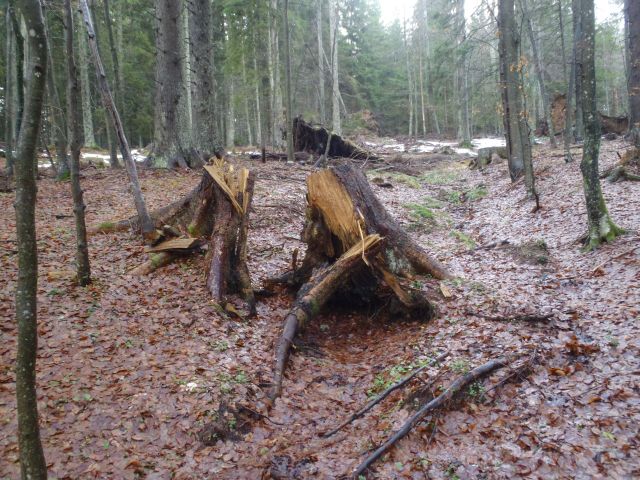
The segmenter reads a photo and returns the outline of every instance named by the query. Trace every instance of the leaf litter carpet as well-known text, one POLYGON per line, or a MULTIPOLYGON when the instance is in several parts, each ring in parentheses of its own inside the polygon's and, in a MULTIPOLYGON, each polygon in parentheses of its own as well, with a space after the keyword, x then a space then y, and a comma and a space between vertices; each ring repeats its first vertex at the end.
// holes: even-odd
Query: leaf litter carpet
MULTIPOLYGON (((127 233, 97 234, 89 240, 94 284, 78 289, 68 278, 74 255, 73 222, 69 184, 40 180, 37 214, 40 259, 38 389, 42 436, 51 478, 243 479, 256 478, 337 478, 350 473, 368 453, 399 428, 421 402, 466 371, 496 356, 515 355, 532 359, 530 372, 503 369, 471 387, 460 400, 428 417, 369 471, 368 478, 637 478, 640 474, 640 333, 640 183, 602 183, 611 215, 629 233, 597 251, 583 254, 575 241, 584 231, 586 219, 578 162, 568 165, 544 145, 535 150, 542 209, 534 214, 521 184, 511 185, 504 164, 492 165, 484 172, 470 171, 458 160, 431 162, 425 154, 422 175, 410 176, 372 165, 368 175, 385 206, 433 254, 462 279, 443 284, 418 280, 414 287, 426 289, 441 309, 439 317, 428 323, 390 318, 377 307, 349 309, 342 305, 329 308, 300 334, 285 378, 283 396, 267 414, 264 388, 272 377, 273 347, 292 299, 285 292, 260 300, 257 318, 248 320, 228 316, 210 301, 204 285, 202 255, 189 258, 141 278, 125 274, 146 258, 137 237, 127 233), (394 393, 361 419, 326 440, 320 437, 386 387, 425 363, 432 365, 405 389, 394 393), (229 434, 203 443, 200 431, 210 422, 226 422, 229 434), (537 323, 507 320, 525 311, 551 315, 551 320, 537 323), (432 359, 448 353, 438 364, 432 359), (527 246, 538 246, 533 256, 527 246)), ((304 220, 306 166, 241 161, 258 173, 250 235, 250 267, 255 285, 289 268, 294 249, 305 247, 298 239, 304 220)), ((13 194, 0 194, 0 259, 3 275, 0 289, 0 479, 19 477, 15 406, 15 335, 13 296, 17 272, 13 194)), ((126 217, 134 212, 124 172, 83 169, 89 225, 126 217)), ((199 181, 200 173, 140 172, 149 207, 158 208, 188 192, 199 181)), ((604 142, 601 168, 613 165, 622 142, 604 142)))

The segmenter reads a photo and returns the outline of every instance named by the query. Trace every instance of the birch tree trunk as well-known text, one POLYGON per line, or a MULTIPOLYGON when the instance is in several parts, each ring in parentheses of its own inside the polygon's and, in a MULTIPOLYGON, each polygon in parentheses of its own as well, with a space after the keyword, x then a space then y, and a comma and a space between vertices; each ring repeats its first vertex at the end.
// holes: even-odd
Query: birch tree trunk
POLYGON ((74 16, 70 0, 65 0, 65 31, 68 84, 67 93, 67 108, 69 139, 71 154, 71 163, 70 167, 71 179, 71 188, 73 200, 76 231, 76 257, 77 279, 80 286, 87 286, 91 281, 85 213, 86 206, 83 199, 83 191, 80 184, 80 156, 82 144, 82 129, 80 101, 81 97, 77 68, 75 63, 74 40, 74 16))
POLYGON ((338 0, 329 0, 330 4, 329 16, 330 24, 331 51, 332 69, 332 129, 335 134, 340 135, 342 134, 341 128, 340 105, 339 75, 338 46, 337 38, 339 26, 338 11, 338 0))
POLYGON ((136 209, 140 220, 141 233, 144 241, 149 242, 153 240, 155 232, 153 223, 148 212, 139 182, 135 163, 131 155, 128 141, 125 135, 120 117, 107 82, 106 75, 99 53, 90 11, 86 0, 80 0, 86 30, 96 72, 97 80, 100 90, 105 110, 109 112, 114 129, 118 137, 121 152, 127 171, 136 209))
POLYGON ((584 189, 588 221, 588 234, 584 246, 588 250, 596 249, 602 242, 612 240, 621 233, 620 229, 614 224, 609 215, 602 192, 599 176, 598 163, 601 133, 599 115, 597 109, 595 63, 595 27, 594 0, 581 0, 581 9, 573 12, 579 16, 583 35, 581 44, 584 48, 581 56, 583 64, 580 70, 582 89, 582 96, 580 100, 584 117, 585 135, 582 160, 580 166, 583 177, 584 189))
POLYGON ((235 105, 234 82, 232 76, 228 80, 228 102, 229 102, 227 111, 226 140, 226 147, 232 149, 234 148, 235 144, 235 105))
POLYGON ((41 122, 41 115, 44 97, 47 71, 47 44, 41 7, 39 0, 18 0, 17 6, 29 32, 27 39, 30 53, 26 69, 27 88, 23 113, 23 119, 18 142, 15 169, 16 183, 15 206, 18 253, 18 276, 16 284, 15 307, 17 327, 16 384, 19 454, 22 479, 47 479, 47 469, 40 437, 36 388, 37 329, 37 290, 38 268, 35 211, 37 188, 34 172, 37 167, 37 154, 36 150, 41 122))

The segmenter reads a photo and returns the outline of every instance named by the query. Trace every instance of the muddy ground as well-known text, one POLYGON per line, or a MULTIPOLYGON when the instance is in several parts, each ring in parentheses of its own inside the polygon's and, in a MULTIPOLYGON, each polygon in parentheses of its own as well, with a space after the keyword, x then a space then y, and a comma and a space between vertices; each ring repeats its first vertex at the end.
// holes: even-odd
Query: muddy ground
MULTIPOLYGON (((37 215, 40 254, 38 391, 43 441, 51 478, 243 479, 252 478, 337 478, 347 475, 421 404, 468 370, 494 357, 528 359, 531 371, 505 368, 468 388, 457 400, 428 418, 372 468, 366 478, 637 478, 640 474, 640 237, 640 183, 603 183, 610 214, 629 233, 595 252, 583 253, 575 240, 585 231, 586 217, 578 161, 566 166, 560 152, 541 145, 534 150, 541 210, 534 212, 521 183, 511 184, 505 163, 490 165, 486 171, 469 170, 461 157, 421 154, 410 157, 410 169, 399 174, 392 161, 365 165, 375 193, 424 248, 450 268, 459 278, 442 284, 426 279, 414 282, 437 303, 441 314, 432 322, 395 318, 378 305, 358 308, 333 304, 300 335, 285 378, 283 395, 266 417, 265 390, 272 377, 273 347, 293 297, 283 291, 260 300, 257 319, 230 317, 210 301, 204 285, 203 255, 164 268, 145 278, 126 274, 146 258, 138 238, 130 233, 97 234, 89 241, 94 284, 80 289, 69 279, 74 253, 74 233, 69 183, 40 180, 37 215), (424 364, 431 365, 405 389, 394 393, 365 416, 327 440, 319 437, 388 386, 424 364), (540 323, 508 319, 525 311, 552 317, 540 323)), ((250 268, 257 289, 264 279, 288 269, 294 249, 304 250, 299 238, 304 219, 305 177, 312 167, 236 159, 258 173, 250 233, 250 268)), ((0 479, 19 476, 14 390, 15 334, 13 298, 17 270, 13 194, 1 193, 0 258, 3 273, 0 294, 0 479)), ((90 167, 83 169, 88 224, 95 225, 134 213, 125 173, 90 167)), ((147 201, 153 209, 178 198, 199 182, 200 173, 141 170, 140 175, 147 201)), ((602 143, 601 169, 612 165, 626 145, 619 141, 602 143)))

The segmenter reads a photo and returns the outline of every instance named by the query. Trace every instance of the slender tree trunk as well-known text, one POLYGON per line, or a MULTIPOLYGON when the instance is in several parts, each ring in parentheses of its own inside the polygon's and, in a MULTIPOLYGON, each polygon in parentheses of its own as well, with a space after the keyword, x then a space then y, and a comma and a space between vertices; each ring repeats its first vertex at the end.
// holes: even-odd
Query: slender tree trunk
POLYGON ((422 50, 419 54, 419 72, 420 94, 420 103, 422 124, 423 138, 426 138, 427 134, 426 112, 425 105, 425 101, 423 71, 423 64, 422 60, 423 54, 422 50))
POLYGON ((406 65, 407 77, 407 84, 409 111, 409 122, 408 133, 409 137, 413 137, 413 95, 414 95, 412 83, 411 66, 409 58, 409 47, 408 43, 407 34, 406 19, 403 23, 403 40, 404 44, 406 65))
POLYGON ((561 49, 563 72, 563 81, 566 85, 568 81, 567 74, 567 63, 565 41, 564 26, 562 10, 562 0, 557 0, 558 11, 559 25, 559 29, 561 44, 561 49))
MULTIPOLYGON (((77 35, 77 41, 79 53, 80 86, 82 98, 82 114, 83 124, 84 144, 89 147, 94 147, 97 145, 94 134, 93 121, 93 113, 91 105, 91 92, 89 76, 89 65, 90 61, 85 35, 77 35)), ((80 13, 78 13, 78 20, 82 23, 82 18, 80 13)))
POLYGON ((254 88, 256 111, 256 142, 261 148, 264 147, 264 138, 263 131, 262 118, 260 88, 259 86, 260 82, 260 75, 258 69, 257 59, 257 55, 254 46, 253 66, 255 74, 254 88))
POLYGON ((628 35, 626 43, 628 44, 628 83, 627 83, 629 103, 629 128, 635 130, 635 143, 640 147, 640 3, 636 0, 625 0, 625 16, 627 25, 628 35))
POLYGON ((233 149, 235 145, 235 103, 234 84, 233 77, 230 76, 228 80, 228 100, 229 104, 228 109, 226 132, 226 144, 227 148, 233 149))
POLYGON ((71 159, 71 187, 74 206, 74 211, 76 227, 76 255, 77 277, 78 283, 82 286, 89 284, 91 279, 85 216, 85 206, 83 198, 83 191, 80 184, 80 155, 82 144, 82 132, 80 99, 81 99, 79 80, 75 61, 74 42, 74 16, 70 0, 65 0, 65 27, 66 49, 68 81, 67 98, 67 106, 71 159))
POLYGON ((6 32, 5 59, 5 110, 4 126, 5 132, 5 153, 7 172, 7 177, 12 177, 14 172, 15 124, 15 80, 15 60, 16 62, 14 37, 11 20, 10 4, 7 4, 5 23, 6 32))
POLYGON ((464 4, 464 0, 457 0, 456 5, 456 26, 458 39, 457 43, 458 51, 458 55, 456 71, 456 78, 458 102, 457 108, 458 114, 458 137, 464 144, 470 144, 471 138, 469 124, 468 93, 466 77, 467 58, 465 49, 466 47, 466 32, 464 4))
POLYGON ((25 60, 25 43, 21 32, 20 23, 16 14, 12 6, 17 0, 13 0, 10 4, 9 12, 12 23, 12 30, 14 35, 15 55, 15 86, 14 90, 16 98, 15 111, 15 133, 16 143, 20 133, 25 100, 25 86, 24 82, 25 78, 24 72, 25 60))
POLYGON ((316 25, 318 53, 318 98, 320 122, 321 124, 325 125, 326 121, 326 116, 325 79, 324 59, 323 36, 323 25, 322 20, 323 0, 316 0, 316 25))
POLYGON ((283 21, 284 31, 285 65, 285 77, 286 99, 286 127, 287 149, 287 157, 289 162, 294 162, 293 131, 293 109, 291 75, 291 59, 290 30, 288 16, 289 4, 288 0, 284 0, 284 16, 283 21))
POLYGON ((338 0, 329 0, 330 4, 329 16, 330 24, 331 51, 332 69, 332 131, 337 135, 341 135, 340 99, 339 78, 338 44, 337 40, 339 27, 338 10, 338 0))
POLYGON ((19 138, 15 168, 16 184, 15 206, 18 249, 18 278, 16 284, 15 306, 17 326, 16 388, 18 419, 19 452, 22 479, 47 479, 47 469, 40 437, 38 417, 36 386, 37 328, 37 287, 38 269, 35 212, 37 189, 34 172, 37 167, 37 146, 47 74, 47 42, 42 11, 39 0, 17 0, 18 11, 25 23, 29 34, 27 38, 29 53, 27 68, 27 89, 19 138))
POLYGON ((588 235, 585 243, 588 250, 597 248, 601 242, 612 240, 622 232, 613 222, 609 216, 601 188, 598 167, 598 162, 601 131, 596 96, 595 53, 595 27, 594 0, 581 0, 581 9, 573 12, 580 16, 580 22, 583 35, 581 43, 584 48, 582 55, 582 66, 580 70, 582 89, 582 110, 584 117, 585 135, 582 160, 580 166, 583 178, 588 221, 588 235))
POLYGON ((583 54, 585 48, 581 14, 582 8, 581 4, 582 0, 572 0, 573 10, 574 14, 573 21, 574 47, 573 54, 575 91, 575 128, 577 137, 583 138, 584 134, 582 104, 582 94, 583 86, 582 82, 583 54))
POLYGON ((243 101, 245 121, 247 133, 247 139, 249 145, 253 145, 253 138, 251 126, 251 118, 249 110, 249 83, 247 79, 246 64, 246 58, 245 53, 244 40, 243 39, 242 52, 242 56, 241 60, 242 64, 242 76, 244 93, 243 97, 243 101))
MULTIPOLYGON (((189 23, 188 0, 173 0, 177 3, 181 4, 180 13, 179 36, 180 39, 179 44, 181 72, 181 86, 182 92, 180 96, 181 103, 179 111, 180 115, 179 130, 181 148, 185 150, 193 145, 193 113, 192 90, 191 40, 190 36, 189 23)), ((186 156, 187 163, 190 163, 188 157, 186 156)))
POLYGON ((533 29, 530 15, 528 8, 527 0, 521 0, 521 3, 532 50, 536 74, 544 116, 548 126, 551 145, 554 149, 557 147, 550 109, 546 89, 542 64, 535 35, 533 29))
POLYGON ((140 219, 141 231, 144 240, 149 241, 153 239, 155 232, 153 223, 148 212, 139 182, 137 172, 137 168, 131 154, 128 142, 123 129, 121 120, 114 101, 106 78, 106 74, 101 60, 96 41, 95 34, 90 11, 86 0, 80 0, 81 7, 90 47, 96 72, 97 79, 105 109, 109 112, 114 129, 118 137, 118 141, 123 159, 127 170, 134 199, 135 206, 140 219))
POLYGON ((49 33, 45 15, 45 35, 49 42, 47 50, 47 68, 48 72, 47 79, 47 85, 48 97, 51 102, 51 125, 55 141, 57 164, 57 175, 58 179, 63 179, 68 178, 70 172, 67 151, 67 128, 65 118, 65 111, 62 105, 57 87, 55 81, 55 77, 54 66, 52 58, 52 51, 53 41, 49 33))

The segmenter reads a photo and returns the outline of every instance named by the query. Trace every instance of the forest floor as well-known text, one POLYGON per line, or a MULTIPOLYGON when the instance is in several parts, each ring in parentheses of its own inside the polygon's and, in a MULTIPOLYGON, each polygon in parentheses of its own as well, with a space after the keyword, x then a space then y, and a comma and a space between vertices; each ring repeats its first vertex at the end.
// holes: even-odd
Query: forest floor
MULTIPOLYGON (((541 209, 533 214, 522 183, 511 184, 505 163, 491 165, 483 172, 469 169, 459 158, 424 154, 411 156, 411 175, 374 163, 368 173, 376 195, 422 246, 460 277, 441 286, 431 281, 415 282, 439 304, 440 316, 427 323, 385 317, 376 309, 329 308, 300 334, 279 399, 266 418, 250 411, 266 413, 264 384, 271 381, 275 342, 293 298, 285 292, 259 300, 257 319, 228 317, 212 304, 205 287, 202 255, 162 268, 146 278, 126 275, 146 258, 138 237, 129 233, 98 234, 89 240, 94 284, 80 289, 70 279, 74 255, 74 232, 69 184, 45 178, 40 181, 37 217, 40 259, 38 389, 42 436, 51 478, 243 479, 262 478, 339 478, 350 473, 367 454, 398 428, 424 399, 471 368, 502 355, 530 358, 530 372, 502 369, 465 391, 463 397, 429 417, 375 465, 366 478, 639 478, 640 466, 640 183, 602 183, 611 215, 628 233, 594 252, 583 253, 575 240, 585 232, 586 216, 578 160, 566 166, 559 151, 541 145, 534 150, 541 209), (430 361, 422 376, 334 436, 323 440, 319 435, 339 423, 391 383, 430 361), (553 315, 540 323, 489 319, 525 311, 553 315), (202 427, 216 420, 221 440, 203 443, 202 427), (445 352, 449 355, 438 363, 432 360, 445 352), (476 248, 507 240, 494 248, 476 248)), ((240 160, 258 174, 250 229, 250 266, 254 284, 288 269, 294 249, 304 250, 299 237, 304 220, 305 178, 311 167, 240 160)), ((0 398, 0 479, 19 477, 14 377, 15 337, 13 299, 17 267, 13 194, 3 192, 0 196, 0 398)), ((126 217, 134 213, 125 172, 85 167, 83 180, 89 225, 126 217)), ((185 194, 199 181, 200 173, 141 170, 140 175, 148 204, 155 209, 185 194)), ((624 144, 604 141, 600 168, 611 166, 624 144)))

